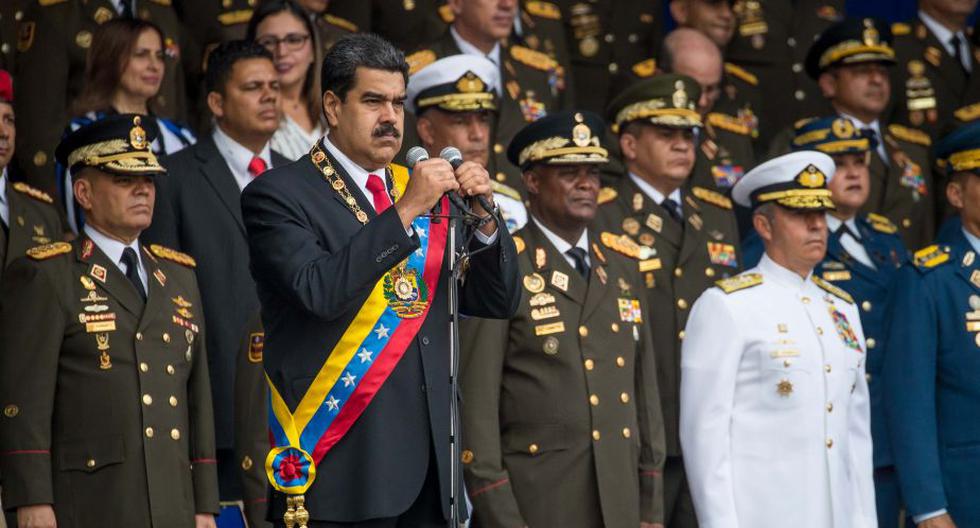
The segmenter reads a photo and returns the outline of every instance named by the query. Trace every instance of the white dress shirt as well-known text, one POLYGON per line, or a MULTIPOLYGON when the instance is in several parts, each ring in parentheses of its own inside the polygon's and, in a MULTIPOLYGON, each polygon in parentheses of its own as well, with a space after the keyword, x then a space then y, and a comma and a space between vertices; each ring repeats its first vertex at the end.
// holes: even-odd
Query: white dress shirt
POLYGON ((487 58, 495 64, 500 66, 500 54, 501 46, 497 42, 489 53, 485 53, 474 45, 463 39, 454 27, 450 27, 450 32, 452 37, 462 53, 465 54, 475 55, 487 58))
POLYGON ((980 253, 980 238, 974 235, 969 232, 963 227, 962 231, 968 241, 975 252, 980 253))
POLYGON ((923 23, 942 45, 947 54, 952 58, 956 55, 954 47, 950 41, 954 34, 959 38, 960 58, 963 66, 967 72, 972 72, 971 51, 969 41, 962 30, 955 32, 951 31, 925 12, 920 10, 918 14, 920 19, 923 23))
POLYGON ((889 159, 885 148, 879 120, 876 119, 870 123, 866 123, 855 117, 843 112, 839 112, 840 116, 851 120, 854 125, 858 130, 866 128, 870 128, 873 132, 875 137, 876 143, 875 151, 885 165, 889 165, 889 159))
MULTIPOLYGON (((221 129, 220 125, 215 125, 212 136, 216 146, 231 172, 240 190, 244 189, 254 178, 248 171, 249 165, 256 154, 231 138, 221 129)), ((268 142, 258 155, 265 163, 267 170, 272 168, 271 149, 268 142)))
POLYGON ((8 179, 7 174, 7 169, 5 166, 0 175, 0 217, 5 225, 10 226, 9 219, 9 203, 7 200, 7 183, 8 179))
POLYGON ((877 269, 867 252, 860 237, 855 218, 851 218, 843 222, 836 217, 828 213, 826 219, 829 231, 832 233, 836 232, 842 224, 846 225, 849 231, 846 231, 840 235, 840 241, 844 249, 859 262, 873 269, 877 269))
POLYGON ((640 190, 660 206, 667 197, 673 200, 682 208, 682 195, 679 188, 674 190, 666 197, 649 183, 644 180, 630 171, 629 176, 632 180, 640 189, 640 190))
POLYGON ((126 264, 122 262, 122 258, 123 252, 126 247, 130 247, 135 251, 137 258, 138 274, 143 285, 144 291, 148 293, 148 279, 146 270, 144 265, 138 240, 135 240, 128 246, 117 240, 109 237, 88 224, 83 227, 84 232, 95 244, 117 267, 124 275, 127 273, 128 269, 126 264))
MULTIPOLYGON (((569 264, 574 269, 576 265, 574 259, 567 253, 573 246, 546 227, 536 218, 532 214, 531 218, 535 224, 569 264)), ((582 233, 575 246, 584 250, 586 263, 591 269, 591 261, 588 242, 588 231, 586 228, 582 233)))

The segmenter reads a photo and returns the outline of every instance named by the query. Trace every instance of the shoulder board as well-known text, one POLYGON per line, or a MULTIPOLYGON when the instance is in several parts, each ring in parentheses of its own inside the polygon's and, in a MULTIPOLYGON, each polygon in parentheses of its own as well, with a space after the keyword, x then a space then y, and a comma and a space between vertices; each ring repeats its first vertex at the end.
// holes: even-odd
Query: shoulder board
POLYGON ((638 78, 646 78, 655 74, 657 65, 656 60, 651 58, 637 63, 632 66, 632 71, 638 78))
POLYGON ((253 14, 253 9, 241 9, 232 11, 225 12, 218 15, 218 20, 221 25, 226 26, 236 25, 246 23, 250 20, 253 14))
POLYGON ((899 139, 909 142, 925 146, 931 146, 931 139, 926 133, 920 130, 896 124, 888 125, 888 129, 890 133, 899 139))
POLYGON ((522 237, 518 236, 512 236, 513 240, 516 247, 517 254, 521 254, 525 249, 526 245, 522 237))
POLYGON ((434 51, 426 49, 415 52, 406 57, 406 61, 409 65, 409 74, 412 75, 433 62, 437 59, 436 54, 434 51))
POLYGON ((358 26, 352 22, 346 19, 329 14, 324 14, 323 17, 327 23, 340 28, 348 31, 354 33, 358 32, 359 30, 358 26))
POLYGON ((157 257, 174 262, 192 268, 196 267, 196 261, 190 256, 184 253, 162 246, 155 244, 151 244, 149 247, 151 253, 157 257))
POLYGON ((810 117, 805 117, 798 120, 794 122, 793 127, 795 130, 814 120, 819 118, 812 116, 810 117))
POLYGON ((67 2, 67 0, 38 0, 38 4, 44 7, 55 5, 67 2))
POLYGON ((533 68, 544 71, 554 70, 557 64, 551 57, 544 53, 521 46, 513 44, 510 48, 510 54, 515 60, 533 68))
POLYGON ((740 79, 749 84, 754 86, 758 86, 758 79, 756 75, 735 64, 726 62, 724 65, 725 72, 740 79))
POLYGON ((896 22, 891 25, 891 31, 894 36, 903 36, 911 34, 912 29, 910 25, 906 23, 896 22))
POLYGON ((698 198, 703 201, 724 209, 732 209, 732 203, 730 199, 719 193, 702 187, 694 186, 692 189, 692 193, 698 198))
POLYGON ((52 205, 54 201, 47 193, 22 182, 15 182, 13 185, 13 189, 19 192, 27 195, 35 199, 52 205))
POLYGON ((520 202, 523 202, 523 199, 518 191, 512 187, 494 180, 492 180, 491 185, 493 192, 509 197, 520 202))
POLYGON ((530 14, 542 18, 554 20, 560 20, 562 19, 560 8, 555 4, 551 2, 539 1, 528 1, 525 5, 525 9, 530 14))
POLYGON ((844 290, 821 278, 816 275, 812 275, 811 280, 821 288, 828 292, 849 303, 853 304, 853 297, 844 290))
POLYGON ((867 218, 872 228, 880 232, 891 234, 896 233, 898 229, 896 225, 887 218, 881 215, 873 213, 868 213, 867 218))
POLYGON ((452 8, 448 5, 444 5, 438 8, 438 12, 440 17, 445 24, 450 24, 454 21, 455 17, 454 13, 452 12, 452 8))
POLYGON ((915 252, 913 256, 913 261, 915 265, 921 269, 931 269, 949 261, 949 246, 931 245, 915 252))
POLYGON ((725 114, 715 112, 708 114, 708 123, 713 126, 741 135, 751 135, 751 131, 750 128, 735 117, 725 114))
POLYGON ((970 105, 962 107, 954 111, 954 116, 959 120, 963 122, 970 122, 980 117, 980 103, 975 103, 970 105))
POLYGON ((719 280, 715 282, 716 286, 727 294, 730 294, 737 291, 759 285, 763 283, 763 276, 758 273, 744 273, 728 278, 719 280))
POLYGON ((598 197, 598 204, 601 205, 612 201, 618 196, 618 192, 614 188, 610 187, 602 187, 599 192, 598 197))
POLYGON ((71 244, 64 242, 56 242, 47 244, 31 248, 26 251, 26 255, 35 260, 45 260, 55 256, 71 252, 72 248, 71 244))
POLYGON ((609 232, 602 232, 600 236, 601 242, 607 247, 630 258, 638 259, 640 256, 640 246, 626 235, 619 235, 609 232))

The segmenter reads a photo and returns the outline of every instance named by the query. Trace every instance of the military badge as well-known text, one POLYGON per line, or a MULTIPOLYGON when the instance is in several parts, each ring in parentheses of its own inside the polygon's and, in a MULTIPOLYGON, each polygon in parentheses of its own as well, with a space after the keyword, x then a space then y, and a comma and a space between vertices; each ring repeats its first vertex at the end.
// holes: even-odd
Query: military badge
POLYGON ((712 176, 717 186, 721 188, 731 188, 744 174, 743 166, 726 163, 727 164, 716 165, 712 166, 711 170, 712 176))
POLYGON ((538 293, 532 296, 529 301, 530 306, 535 307, 546 306, 544 305, 552 304, 556 302, 554 295, 549 293, 543 292, 542 293, 538 293))
POLYGON ((964 256, 962 260, 962 267, 969 267, 974 263, 976 256, 975 252, 969 250, 964 256))
POLYGON ((99 368, 102 370, 108 370, 112 368, 111 356, 107 353, 110 349, 109 338, 109 333, 97 333, 95 337, 98 350, 100 351, 100 359, 99 368))
POLYGON ((638 238, 639 243, 643 246, 649 247, 652 251, 652 247, 655 242, 655 238, 652 234, 648 233, 641 233, 638 238))
POLYGON ((548 355, 554 355, 558 352, 559 348, 559 343, 558 339, 553 336, 548 336, 545 340, 542 346, 543 352, 548 355))
POLYGON ((86 333, 102 333, 116 331, 116 325, 115 320, 109 320, 107 321, 103 321, 85 322, 85 329, 86 333))
POLYGON ((562 272, 556 270, 552 272, 551 280, 551 284, 555 287, 563 291, 567 291, 569 283, 569 276, 562 272))
POLYGON ((640 272, 649 272, 658 270, 662 268, 662 262, 660 258, 655 258, 653 259, 647 259, 643 260, 638 263, 638 267, 640 272))
POLYGON ((596 273, 599 278, 601 283, 604 285, 607 283, 608 276, 606 270, 601 266, 596 266, 596 273))
POLYGON ((557 307, 553 305, 550 305, 539 308, 531 309, 531 318, 536 321, 550 318, 559 317, 560 313, 557 307))
POLYGON ((903 171, 900 180, 900 184, 905 187, 909 188, 919 195, 924 196, 927 194, 927 186, 920 166, 906 157, 903 164, 903 171))
POLYGON ((525 98, 519 101, 519 106, 524 117, 527 122, 533 122, 547 114, 545 103, 535 100, 533 92, 528 91, 525 98))
POLYGON ((624 298, 619 298, 617 301, 621 322, 634 323, 642 323, 642 312, 640 306, 639 300, 624 298))
POLYGON ((697 214, 693 214, 687 219, 692 226, 696 230, 700 231, 703 226, 703 219, 697 214))
POLYGON ((622 226, 624 231, 628 234, 632 236, 636 236, 639 232, 640 227, 639 223, 636 219, 631 217, 628 217, 623 220, 622 226))
POLYGON ((86 30, 82 30, 77 33, 75 37, 75 44, 79 47, 84 49, 88 49, 91 45, 93 36, 92 33, 86 30))
POLYGON ((547 335, 564 332, 565 330, 564 321, 560 321, 558 322, 535 326, 535 335, 540 336, 547 335))
POLYGON ((530 293, 539 293, 543 291, 545 286, 545 282, 543 277, 535 272, 529 275, 526 275, 523 279, 523 285, 530 293))
POLYGON ((730 267, 737 267, 737 259, 734 245, 715 242, 707 242, 707 248, 710 260, 712 264, 730 267))
POLYGON ((103 283, 105 283, 107 279, 107 272, 106 268, 102 266, 97 264, 93 264, 89 272, 89 275, 103 283))
POLYGON ((184 318, 189 319, 193 319, 194 315, 189 309, 181 307, 177 307, 175 311, 179 315, 184 318))
POLYGON ((835 326, 837 333, 846 346, 862 353, 862 350, 855 333, 844 314, 836 309, 832 303, 827 303, 827 307, 835 326))
POLYGON ((825 271, 821 274, 823 279, 829 281, 842 281, 851 280, 852 276, 850 271, 846 270, 840 271, 825 271))
POLYGON ((632 204, 634 211, 638 211, 642 209, 644 201, 642 193, 635 193, 632 200, 632 204))
POLYGON ((26 52, 32 47, 36 33, 36 23, 32 21, 22 21, 19 25, 18 39, 17 46, 17 50, 21 52, 26 52))
POLYGON ((792 393, 794 389, 792 382, 787 379, 783 379, 778 382, 776 389, 778 395, 784 398, 789 397, 792 393))
POLYGON ((264 332, 257 332, 255 333, 251 333, 249 339, 248 360, 253 363, 261 363, 263 358, 264 340, 264 332))
POLYGON ((167 278, 165 274, 160 269, 156 269, 153 274, 154 277, 163 288, 166 283, 167 278))
POLYGON ((547 262, 546 252, 544 248, 538 247, 535 251, 535 265, 537 269, 541 269, 545 267, 547 262))
POLYGON ((598 244, 592 243, 591 247, 594 253, 600 262, 606 263, 606 258, 604 254, 598 244))
POLYGON ((91 291, 96 289, 95 283, 89 277, 82 275, 84 276, 80 276, 80 281, 82 285, 86 290, 91 291))
POLYGON ((79 302, 90 302, 95 303, 100 302, 104 302, 108 301, 108 298, 100 296, 93 290, 89 290, 87 296, 80 299, 79 302))
POLYGON ((655 232, 660 233, 662 229, 663 223, 663 219, 657 215, 651 213, 646 217, 645 225, 655 232))
POLYGON ((980 287, 980 270, 974 270, 971 275, 970 277, 970 281, 974 286, 979 287, 980 287))
POLYGON ((417 270, 403 265, 392 270, 385 275, 383 283, 384 296, 390 308, 401 318, 416 318, 423 315, 429 303, 429 293, 427 284, 423 280, 419 280, 417 270))

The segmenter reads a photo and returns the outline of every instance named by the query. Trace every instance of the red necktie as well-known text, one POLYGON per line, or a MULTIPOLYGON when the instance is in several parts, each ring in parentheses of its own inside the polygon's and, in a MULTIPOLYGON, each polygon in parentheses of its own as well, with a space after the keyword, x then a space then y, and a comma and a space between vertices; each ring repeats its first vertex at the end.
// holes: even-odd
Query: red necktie
POLYGON ((263 173, 267 168, 267 163, 261 158, 255 155, 250 162, 247 168, 248 172, 253 178, 257 177, 263 173))
POLYGON ((380 177, 374 174, 369 174, 366 184, 367 189, 371 192, 373 198, 373 202, 376 213, 380 214, 393 204, 392 203, 387 191, 384 183, 380 177))

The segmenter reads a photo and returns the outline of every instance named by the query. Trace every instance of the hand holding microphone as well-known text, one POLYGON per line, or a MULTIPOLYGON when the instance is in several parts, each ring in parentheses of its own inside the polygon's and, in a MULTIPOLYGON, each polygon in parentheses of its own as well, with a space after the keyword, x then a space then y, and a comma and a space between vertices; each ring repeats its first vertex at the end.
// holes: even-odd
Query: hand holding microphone
POLYGON ((407 228, 416 217, 427 213, 437 205, 444 194, 449 193, 450 201, 455 197, 462 204, 462 200, 452 192, 459 188, 455 173, 451 165, 443 159, 430 159, 424 148, 416 146, 411 148, 406 155, 406 161, 413 171, 404 195, 395 205, 403 225, 407 228))
MULTIPOLYGON (((440 151, 440 158, 448 161, 455 171, 459 186, 459 192, 463 197, 475 197, 484 215, 493 213, 494 209, 492 202, 492 188, 488 171, 477 163, 471 162, 464 162, 460 150, 455 147, 449 146, 440 151)), ((477 210, 477 215, 482 212, 477 210)))

